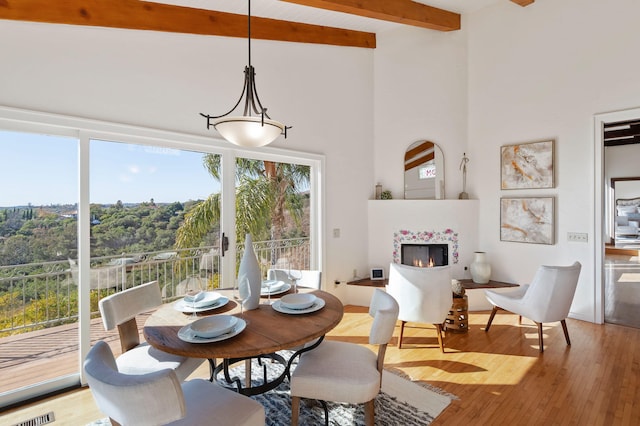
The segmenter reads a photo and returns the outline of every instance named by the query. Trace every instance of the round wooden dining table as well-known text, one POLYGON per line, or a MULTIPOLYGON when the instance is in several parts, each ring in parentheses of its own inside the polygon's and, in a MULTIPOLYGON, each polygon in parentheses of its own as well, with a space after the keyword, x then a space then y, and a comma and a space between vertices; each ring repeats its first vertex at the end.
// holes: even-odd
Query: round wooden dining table
MULTIPOLYGON (((239 302, 233 299, 233 290, 216 290, 229 299, 228 303, 216 309, 198 313, 198 319, 210 315, 226 314, 241 317, 247 322, 246 328, 237 335, 225 340, 209 343, 191 343, 181 340, 178 336, 178 331, 184 326, 195 321, 190 314, 176 310, 173 303, 163 305, 148 318, 143 329, 144 338, 151 346, 166 352, 183 356, 209 359, 215 369, 215 359, 234 360, 257 358, 270 355, 282 350, 296 348, 323 336, 339 324, 343 316, 343 306, 339 299, 328 292, 298 287, 298 292, 308 292, 324 300, 325 305, 317 311, 303 314, 287 314, 276 311, 265 296, 261 299, 261 303, 257 309, 244 311, 241 316, 239 302)), ((286 293, 276 296, 271 296, 271 303, 276 300, 286 293)), ((255 394, 255 392, 238 390, 246 394, 255 394)))

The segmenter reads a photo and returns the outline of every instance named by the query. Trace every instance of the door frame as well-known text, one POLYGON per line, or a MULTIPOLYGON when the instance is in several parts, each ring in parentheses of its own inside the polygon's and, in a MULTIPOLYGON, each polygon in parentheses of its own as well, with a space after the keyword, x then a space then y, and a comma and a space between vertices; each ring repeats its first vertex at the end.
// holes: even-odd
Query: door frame
POLYGON ((604 124, 636 119, 640 118, 640 108, 629 109, 597 114, 594 115, 594 196, 594 234, 595 238, 594 257, 595 273, 594 290, 595 308, 594 317, 596 323, 604 324, 604 293, 605 279, 604 275, 605 231, 607 227, 605 209, 606 205, 605 198, 607 194, 606 187, 608 183, 605 179, 604 136, 604 124))

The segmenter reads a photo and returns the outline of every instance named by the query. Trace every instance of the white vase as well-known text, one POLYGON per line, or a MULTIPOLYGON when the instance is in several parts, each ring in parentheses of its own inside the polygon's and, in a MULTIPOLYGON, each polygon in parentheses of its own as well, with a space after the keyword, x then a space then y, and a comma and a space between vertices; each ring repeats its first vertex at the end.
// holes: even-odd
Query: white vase
POLYGON ((486 261, 486 252, 474 252, 474 260, 470 266, 470 270, 473 282, 480 284, 485 284, 489 282, 491 273, 491 265, 486 261))
POLYGON ((244 303, 244 310, 251 310, 259 307, 262 281, 261 276, 261 272, 257 258, 253 247, 251 235, 246 233, 245 242, 245 249, 239 266, 238 275, 238 285, 240 294, 246 294, 243 288, 240 292, 240 288, 248 285, 250 289, 250 296, 244 303))

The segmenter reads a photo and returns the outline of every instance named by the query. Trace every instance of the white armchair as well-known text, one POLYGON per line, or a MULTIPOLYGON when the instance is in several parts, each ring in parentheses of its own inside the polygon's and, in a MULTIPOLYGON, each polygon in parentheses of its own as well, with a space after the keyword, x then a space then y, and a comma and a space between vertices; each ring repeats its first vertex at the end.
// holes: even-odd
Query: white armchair
POLYGON ((540 266, 530 285, 523 285, 515 290, 500 293, 489 290, 484 290, 488 301, 494 306, 484 332, 488 332, 496 313, 500 309, 506 310, 519 315, 520 319, 523 316, 535 322, 538 328, 539 344, 539 351, 544 352, 542 324, 560 321, 563 329, 567 345, 571 345, 565 319, 568 315, 577 285, 581 267, 579 261, 570 266, 540 266))
POLYGON ((398 344, 398 348, 402 348, 402 341, 406 322, 430 323, 435 325, 440 349, 444 353, 444 343, 442 335, 443 326, 453 302, 450 270, 449 266, 443 266, 427 268, 415 267, 391 263, 387 290, 398 302, 400 309, 398 319, 402 321, 398 344))
POLYGON ((99 302, 99 307, 105 330, 114 330, 117 326, 119 333, 122 353, 117 359, 118 369, 127 374, 142 374, 166 368, 175 369, 178 377, 181 381, 185 380, 195 369, 203 363, 204 359, 184 357, 167 353, 154 348, 145 342, 140 343, 140 337, 136 319, 136 315, 152 310, 162 304, 161 292, 157 281, 152 281, 103 298, 99 302))
POLYGON ((258 426, 265 424, 265 412, 263 406, 256 401, 203 379, 194 379, 186 382, 181 385, 174 370, 166 369, 140 375, 129 375, 119 372, 110 347, 103 341, 98 341, 90 350, 84 362, 84 372, 91 391, 99 409, 110 418, 112 424, 125 426, 166 425, 207 425, 228 426, 235 425, 258 426))

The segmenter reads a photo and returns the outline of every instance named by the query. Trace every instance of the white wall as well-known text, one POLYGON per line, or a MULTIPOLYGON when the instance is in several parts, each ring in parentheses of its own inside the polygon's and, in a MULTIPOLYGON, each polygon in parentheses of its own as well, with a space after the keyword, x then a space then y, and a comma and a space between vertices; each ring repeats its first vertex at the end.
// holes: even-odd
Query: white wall
POLYGON ((471 184, 480 201, 480 241, 493 258, 503 260, 492 265, 496 279, 518 282, 530 281, 538 264, 568 264, 576 260, 584 264, 572 310, 572 316, 598 322, 595 295, 602 278, 595 276, 594 225, 595 221, 594 180, 595 175, 593 121, 596 113, 640 106, 640 82, 637 71, 640 66, 640 57, 628 53, 637 50, 640 33, 636 18, 640 15, 640 2, 629 0, 557 0, 536 2, 524 9, 506 1, 478 12, 469 18, 469 145, 471 184), (512 195, 551 195, 556 197, 556 244, 548 246, 499 242, 499 197, 512 195), (555 138, 556 188, 549 190, 499 191, 499 149, 500 145, 555 138), (566 237, 568 231, 589 233, 589 243, 569 243, 566 237))
MULTIPOLYGON (((2 61, 2 77, 0 81, 0 105, 197 134, 207 134, 204 120, 198 113, 223 114, 235 103, 241 92, 247 52, 245 39, 240 39, 4 21, 0 21, 0 57, 2 61)), ((287 139, 273 145, 289 149, 326 155, 326 261, 324 273, 327 283, 336 278, 349 278, 354 267, 367 265, 366 222, 367 201, 371 191, 373 153, 371 148, 373 136, 373 50, 277 42, 253 41, 252 50, 258 93, 271 116, 293 126, 287 139), (333 227, 342 229, 340 239, 331 237, 333 227)))
MULTIPOLYGON (((394 198, 404 198, 404 154, 407 147, 418 140, 429 140, 441 146, 444 155, 445 187, 445 199, 456 199, 462 190, 462 176, 458 166, 466 148, 467 130, 467 51, 465 30, 446 33, 422 30, 417 28, 406 27, 378 34, 374 60, 375 67, 374 178, 370 183, 372 196, 375 183, 380 182, 384 189, 391 189, 394 198)), ((477 198, 471 192, 471 198, 477 198)))

